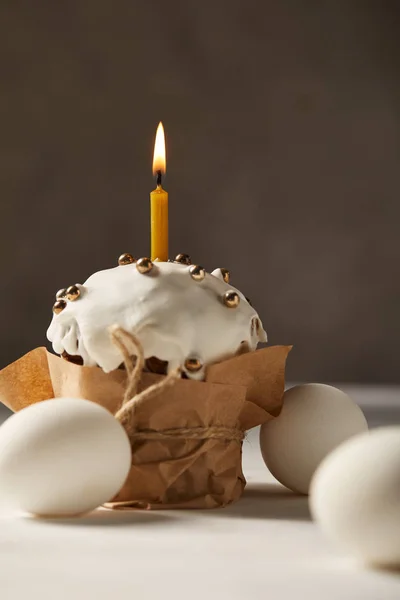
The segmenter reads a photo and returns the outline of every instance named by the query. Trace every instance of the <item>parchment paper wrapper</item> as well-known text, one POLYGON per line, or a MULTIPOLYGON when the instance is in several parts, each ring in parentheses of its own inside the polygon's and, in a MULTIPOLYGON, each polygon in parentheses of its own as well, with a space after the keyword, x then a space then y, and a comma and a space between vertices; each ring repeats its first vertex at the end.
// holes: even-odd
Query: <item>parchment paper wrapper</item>
MULTIPOLYGON (((136 429, 145 439, 131 438, 132 450, 132 466, 126 482, 112 502, 113 508, 210 508, 224 506, 238 499, 246 485, 241 466, 241 446, 240 433, 277 416, 280 412, 284 390, 284 378, 286 358, 291 346, 273 346, 238 356, 208 367, 206 382, 180 379, 160 394, 139 405, 134 414, 136 429), (180 429, 220 429, 228 434, 201 438, 179 437, 153 439, 165 431, 180 429)), ((106 375, 100 368, 79 366, 68 362, 50 353, 44 348, 37 348, 4 369, 0 373, 0 400, 14 412, 40 401, 56 397, 80 397, 96 402, 115 414, 121 404, 126 384, 126 372, 120 369, 106 375)), ((140 389, 145 389, 164 377, 150 373, 143 373, 140 389)))

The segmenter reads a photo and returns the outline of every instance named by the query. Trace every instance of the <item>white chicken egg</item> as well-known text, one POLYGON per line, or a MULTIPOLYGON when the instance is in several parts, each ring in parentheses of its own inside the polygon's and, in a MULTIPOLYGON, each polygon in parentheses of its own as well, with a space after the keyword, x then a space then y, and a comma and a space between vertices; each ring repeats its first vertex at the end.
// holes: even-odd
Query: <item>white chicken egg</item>
POLYGON ((124 483, 131 465, 131 449, 128 437, 122 426, 105 408, 87 400, 72 398, 57 398, 31 405, 10 417, 0 428, 0 501, 8 508, 41 516, 72 516, 90 511, 114 497, 124 483))
POLYGON ((263 459, 269 469, 276 479, 293 491, 307 494, 312 476, 320 463, 330 452, 345 440, 368 429, 366 420, 360 408, 342 391, 331 386, 312 383, 293 387, 284 394, 283 407, 280 416, 262 425, 260 433, 260 443, 263 459))
POLYGON ((323 530, 329 537, 362 561, 371 565, 395 568, 400 567, 400 426, 380 428, 347 441, 334 451, 321 463, 312 480, 310 491, 310 506, 312 514, 323 530))

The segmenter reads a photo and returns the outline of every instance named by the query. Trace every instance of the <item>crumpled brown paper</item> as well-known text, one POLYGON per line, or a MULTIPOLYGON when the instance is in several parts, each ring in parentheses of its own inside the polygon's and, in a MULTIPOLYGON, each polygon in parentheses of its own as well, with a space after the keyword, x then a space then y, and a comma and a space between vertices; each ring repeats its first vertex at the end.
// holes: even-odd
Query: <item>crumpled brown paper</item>
MULTIPOLYGON (((124 486, 113 500, 113 507, 172 508, 210 508, 224 506, 238 499, 246 485, 241 466, 242 443, 234 432, 247 430, 277 416, 280 412, 284 390, 284 376, 286 359, 291 346, 274 346, 243 354, 209 367, 205 382, 179 379, 173 385, 137 408, 134 414, 136 429, 143 437, 132 439, 132 467, 124 486), (146 439, 146 432, 159 433, 180 428, 191 429, 225 428, 227 432, 232 431, 232 435, 200 438, 174 437, 166 439, 146 439)), ((0 373, 0 400, 14 412, 40 401, 55 397, 80 397, 96 402, 115 414, 121 404, 126 384, 126 372, 120 369, 106 375, 100 368, 79 366, 65 361, 42 348, 37 348, 4 369, 0 373)), ((145 389, 165 376, 143 372, 140 389, 145 389)))

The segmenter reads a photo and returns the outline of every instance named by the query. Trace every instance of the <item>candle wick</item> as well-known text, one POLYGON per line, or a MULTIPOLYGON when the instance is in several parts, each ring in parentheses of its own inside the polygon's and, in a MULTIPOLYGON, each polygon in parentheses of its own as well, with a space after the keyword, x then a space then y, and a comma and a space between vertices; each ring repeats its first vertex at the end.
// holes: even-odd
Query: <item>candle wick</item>
POLYGON ((157 177, 156 181, 157 187, 161 187, 162 183, 162 174, 161 170, 157 170, 157 177))

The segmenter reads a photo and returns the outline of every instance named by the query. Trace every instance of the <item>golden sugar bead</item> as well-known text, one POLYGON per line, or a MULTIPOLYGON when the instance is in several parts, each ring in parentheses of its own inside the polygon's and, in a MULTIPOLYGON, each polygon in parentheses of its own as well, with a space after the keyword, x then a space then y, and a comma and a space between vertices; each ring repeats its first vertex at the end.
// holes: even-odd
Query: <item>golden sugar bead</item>
POLYGON ((59 290, 58 291, 56 294, 56 300, 60 300, 65 298, 67 292, 67 288, 63 288, 59 290))
POLYGON ((149 258, 145 257, 141 257, 143 258, 138 259, 136 263, 136 269, 137 269, 139 273, 144 274, 148 273, 152 270, 153 266, 152 262, 149 258))
POLYGON ((194 265, 190 267, 189 271, 190 275, 194 280, 199 282, 203 280, 204 280, 206 273, 204 268, 200 266, 196 265, 194 265))
POLYGON ((73 285, 68 287, 66 291, 65 298, 70 301, 75 301, 80 297, 81 293, 81 291, 77 285, 73 285))
POLYGON ((223 301, 226 306, 230 308, 237 308, 240 302, 240 298, 237 292, 233 291, 227 291, 223 296, 223 301))
POLYGON ((175 257, 174 262, 175 262, 186 265, 191 265, 191 259, 189 255, 180 253, 175 257))
POLYGON ((229 284, 230 280, 230 272, 229 270, 224 268, 220 268, 221 274, 223 279, 225 283, 229 284))
POLYGON ((197 358, 187 358, 184 364, 185 369, 190 372, 196 372, 200 370, 203 366, 203 363, 197 358))
POLYGON ((118 265, 121 266, 122 266, 134 263, 135 262, 135 258, 129 253, 122 253, 118 259, 118 265))
POLYGON ((65 308, 67 305, 66 301, 62 299, 57 301, 56 301, 54 305, 53 306, 53 312, 54 314, 58 314, 62 312, 65 308))

